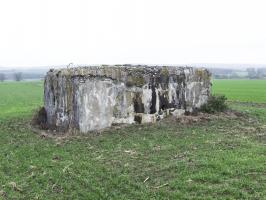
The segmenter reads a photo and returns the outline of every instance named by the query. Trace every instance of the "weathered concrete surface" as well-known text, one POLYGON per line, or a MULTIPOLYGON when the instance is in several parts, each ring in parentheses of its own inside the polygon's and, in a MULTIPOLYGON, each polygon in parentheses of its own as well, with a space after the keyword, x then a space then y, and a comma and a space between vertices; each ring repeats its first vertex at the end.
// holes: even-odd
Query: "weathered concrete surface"
POLYGON ((47 114, 47 123, 50 128, 60 131, 67 131, 72 129, 76 129, 82 132, 97 130, 116 124, 125 123, 136 123, 155 122, 169 114, 178 115, 182 114, 186 111, 191 112, 198 108, 207 101, 210 94, 211 83, 210 82, 210 73, 205 69, 196 69, 189 67, 157 66, 141 66, 117 65, 115 66, 95 66, 83 67, 55 70, 50 70, 45 77, 44 92, 45 109, 47 114))

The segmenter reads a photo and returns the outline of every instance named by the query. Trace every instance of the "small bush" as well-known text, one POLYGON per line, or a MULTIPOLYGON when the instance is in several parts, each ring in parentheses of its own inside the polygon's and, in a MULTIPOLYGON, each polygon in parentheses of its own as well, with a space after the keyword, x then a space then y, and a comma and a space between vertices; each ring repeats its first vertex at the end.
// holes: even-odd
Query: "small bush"
POLYGON ((41 129, 48 129, 47 124, 47 115, 46 111, 44 107, 41 107, 35 114, 33 117, 32 121, 32 125, 37 126, 41 129))
POLYGON ((222 112, 228 109, 228 107, 226 103, 227 98, 223 95, 218 95, 220 96, 210 96, 210 97, 207 102, 206 104, 202 105, 200 111, 208 113, 222 112))

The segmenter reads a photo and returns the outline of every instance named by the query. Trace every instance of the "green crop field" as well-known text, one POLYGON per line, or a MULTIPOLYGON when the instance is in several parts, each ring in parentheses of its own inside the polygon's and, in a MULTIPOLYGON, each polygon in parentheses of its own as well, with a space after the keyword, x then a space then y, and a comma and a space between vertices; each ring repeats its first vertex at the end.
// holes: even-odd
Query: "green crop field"
POLYGON ((38 107, 42 105, 43 99, 42 95, 43 93, 43 83, 41 82, 9 82, 7 83, 0 83, 0 106, 1 110, 0 115, 0 119, 2 118, 19 117, 23 117, 32 115, 32 111, 37 109, 38 107))
POLYGON ((266 81, 254 80, 214 80, 213 93, 224 93, 230 101, 230 107, 242 112, 243 116, 233 118, 221 117, 189 124, 183 124, 173 119, 167 119, 155 124, 129 126, 112 129, 88 135, 79 135, 62 138, 49 138, 33 133, 29 125, 33 111, 42 105, 43 86, 41 82, 0 83, 0 199, 160 199, 265 199, 266 195, 266 116, 266 91, 264 86, 266 81), (240 103, 242 102, 255 102, 253 103, 240 103))
POLYGON ((235 101, 246 102, 250 102, 265 103, 266 101, 266 80, 246 80, 240 79, 238 80, 214 80, 213 83, 213 92, 217 94, 223 94, 227 96, 229 100, 235 101))

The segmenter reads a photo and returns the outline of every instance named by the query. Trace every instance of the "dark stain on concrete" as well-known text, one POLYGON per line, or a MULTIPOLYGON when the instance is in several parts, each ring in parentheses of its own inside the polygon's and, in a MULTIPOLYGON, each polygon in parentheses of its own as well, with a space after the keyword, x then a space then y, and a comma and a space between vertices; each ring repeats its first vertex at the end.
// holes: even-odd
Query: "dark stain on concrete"
POLYGON ((140 93, 136 93, 134 99, 133 98, 134 107, 134 111, 137 113, 144 113, 144 106, 142 102, 141 94, 140 93))

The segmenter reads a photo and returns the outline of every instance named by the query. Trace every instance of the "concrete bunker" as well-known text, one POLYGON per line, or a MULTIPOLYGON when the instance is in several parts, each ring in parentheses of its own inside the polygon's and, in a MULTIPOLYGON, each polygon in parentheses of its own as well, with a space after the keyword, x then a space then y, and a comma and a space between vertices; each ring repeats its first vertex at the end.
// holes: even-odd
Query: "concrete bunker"
POLYGON ((44 105, 47 117, 47 125, 51 129, 63 132, 69 131, 74 129, 84 133, 109 127, 115 124, 121 124, 144 123, 155 122, 170 114, 179 115, 185 112, 193 112, 206 102, 210 94, 211 85, 210 80, 210 74, 208 70, 199 68, 171 66, 113 65, 92 66, 58 69, 51 69, 47 74, 45 78, 44 89, 44 105))

